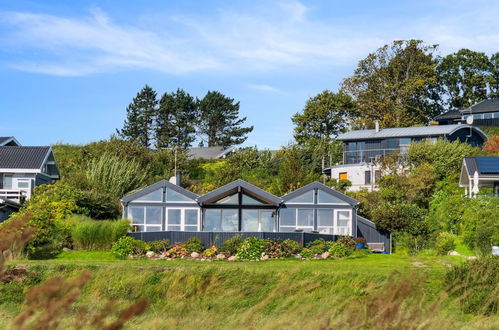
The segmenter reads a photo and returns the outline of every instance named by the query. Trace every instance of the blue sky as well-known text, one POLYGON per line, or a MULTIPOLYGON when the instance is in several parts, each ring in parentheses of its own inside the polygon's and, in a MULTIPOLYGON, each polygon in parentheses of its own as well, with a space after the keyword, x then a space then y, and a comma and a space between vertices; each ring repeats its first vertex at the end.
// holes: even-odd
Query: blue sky
POLYGON ((290 117, 302 109, 307 99, 325 89, 336 90, 343 79, 352 73, 358 61, 377 48, 396 39, 416 38, 440 46, 440 54, 444 55, 465 47, 490 54, 499 50, 498 1, 233 1, 48 1, 0 0, 0 136, 15 135, 24 145, 45 145, 60 142, 80 144, 107 138, 123 123, 126 105, 145 84, 149 84, 160 94, 182 88, 192 95, 201 97, 209 90, 217 90, 241 102, 241 115, 248 117, 247 123, 256 126, 244 145, 256 145, 260 148, 277 148, 291 141, 293 128, 290 117))

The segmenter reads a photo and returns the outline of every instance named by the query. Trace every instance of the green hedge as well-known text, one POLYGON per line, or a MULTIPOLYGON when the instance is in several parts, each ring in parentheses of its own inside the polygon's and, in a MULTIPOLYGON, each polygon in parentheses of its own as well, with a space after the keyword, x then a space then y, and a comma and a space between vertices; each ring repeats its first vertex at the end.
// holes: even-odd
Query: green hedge
POLYGON ((96 250, 99 249, 110 249, 113 243, 117 241, 121 237, 127 235, 130 225, 130 221, 125 219, 121 220, 86 220, 81 220, 75 223, 71 230, 71 234, 74 247, 78 249, 96 250))

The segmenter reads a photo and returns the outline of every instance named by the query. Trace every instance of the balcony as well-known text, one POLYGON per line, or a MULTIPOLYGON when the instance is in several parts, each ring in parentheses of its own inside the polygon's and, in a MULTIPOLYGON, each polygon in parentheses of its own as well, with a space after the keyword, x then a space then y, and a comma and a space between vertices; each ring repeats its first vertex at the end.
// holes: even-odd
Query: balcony
POLYGON ((22 190, 4 189, 0 189, 0 198, 4 199, 8 199, 16 202, 22 204, 27 198, 27 192, 22 190))
POLYGON ((368 149, 360 150, 342 151, 342 164, 349 164, 370 163, 374 163, 378 161, 382 158, 390 155, 396 153, 403 155, 407 153, 408 147, 404 146, 405 147, 386 149, 368 149))

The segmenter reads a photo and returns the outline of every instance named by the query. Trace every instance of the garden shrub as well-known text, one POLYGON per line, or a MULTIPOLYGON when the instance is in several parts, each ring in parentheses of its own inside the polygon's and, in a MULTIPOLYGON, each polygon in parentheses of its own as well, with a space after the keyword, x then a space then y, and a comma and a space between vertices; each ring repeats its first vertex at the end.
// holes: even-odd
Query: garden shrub
POLYGON ((325 239, 320 238, 306 244, 307 248, 311 250, 313 254, 321 254, 329 250, 330 246, 331 246, 332 242, 328 241, 323 240, 325 239))
POLYGON ((255 237, 247 237, 240 246, 237 252, 237 258, 244 260, 258 260, 265 254, 267 246, 265 240, 255 237))
POLYGON ((186 251, 189 254, 193 252, 201 253, 204 249, 204 247, 200 238, 196 237, 192 237, 180 244, 186 251))
POLYGON ((456 297, 460 300, 462 310, 466 313, 471 313, 479 315, 496 315, 499 310, 499 257, 495 256, 487 256, 455 266, 447 272, 445 279, 447 290, 451 296, 456 297))
POLYGON ((435 243, 435 249, 439 255, 445 255, 450 251, 454 250, 456 246, 455 242, 456 236, 448 232, 442 232, 437 235, 435 243))
POLYGON ((219 249, 219 251, 229 253, 234 256, 243 242, 242 236, 240 235, 236 235, 230 238, 229 238, 222 243, 219 249))
POLYGON ((156 253, 162 253, 167 251, 172 248, 172 246, 167 239, 165 239, 161 240, 153 241, 149 242, 149 246, 150 250, 156 253))
POLYGON ((311 249, 307 248, 303 248, 300 253, 300 256, 307 259, 313 258, 315 254, 311 249))
POLYGON ((126 236, 130 227, 130 221, 125 219, 121 220, 92 220, 88 218, 78 219, 71 229, 71 235, 74 247, 81 249, 95 250, 96 249, 107 249, 111 248, 113 243, 117 241, 121 237, 126 236))
POLYGON ((345 245, 343 242, 339 241, 332 243, 329 249, 329 255, 337 258, 341 258, 349 256, 352 252, 353 250, 345 245))
POLYGON ((346 236, 343 236, 339 238, 338 242, 342 243, 348 250, 353 251, 355 250, 355 240, 350 237, 346 236))
POLYGON ((212 245, 210 248, 206 249, 203 253, 204 256, 211 258, 216 256, 218 252, 218 250, 215 245, 212 245))
POLYGON ((300 253, 303 248, 298 242, 290 239, 287 239, 282 242, 291 253, 291 255, 294 255, 300 253))
POLYGON ((148 244, 143 241, 134 239, 134 238, 129 236, 125 236, 120 238, 114 243, 112 247, 112 251, 116 256, 124 258, 130 255, 140 255, 145 253, 149 248, 148 244))
POLYGON ((266 248, 266 254, 271 258, 280 258, 289 257, 293 255, 294 255, 296 250, 294 246, 288 242, 284 243, 284 241, 278 240, 266 240, 267 247, 266 248))

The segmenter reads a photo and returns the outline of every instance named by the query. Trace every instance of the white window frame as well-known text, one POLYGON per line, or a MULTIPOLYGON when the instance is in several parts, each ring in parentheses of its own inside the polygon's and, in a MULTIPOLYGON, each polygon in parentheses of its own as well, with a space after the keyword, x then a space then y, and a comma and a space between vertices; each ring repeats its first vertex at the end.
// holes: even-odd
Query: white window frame
POLYGON ((158 206, 149 206, 129 205, 127 211, 127 218, 131 221, 131 225, 134 226, 142 226, 145 230, 141 232, 147 232, 147 228, 150 227, 160 227, 160 232, 163 228, 163 213, 164 211, 162 207, 158 206), (161 215, 161 223, 157 224, 147 224, 146 221, 147 210, 146 210, 148 207, 153 208, 158 208, 160 211, 161 215), (143 210, 143 222, 141 223, 134 223, 135 219, 131 218, 131 208, 142 208, 143 210))
MULTIPOLYGON (((334 225, 333 231, 334 235, 347 236, 352 236, 352 227, 353 223, 352 214, 352 210, 346 209, 334 209, 334 221, 333 225, 334 225), (346 233, 342 232, 339 231, 339 227, 337 226, 338 216, 338 212, 348 212, 349 214, 349 225, 348 229, 346 233)), ((340 228, 344 228, 346 227, 342 227, 340 228)))
MULTIPOLYGON (((258 213, 258 222, 260 226, 261 224, 261 219, 262 221, 261 214, 265 212, 274 213, 275 211, 276 210, 266 209, 243 209, 241 215, 241 232, 245 232, 243 229, 243 215, 244 211, 257 211, 258 213)), ((276 228, 275 213, 274 216, 272 227, 272 232, 276 232, 276 228)), ((262 231, 256 231, 259 232, 264 232, 262 231)))
POLYGON ((20 178, 16 180, 16 185, 17 189, 26 189, 30 190, 31 188, 31 179, 24 178, 20 178), (19 183, 26 183, 29 185, 26 187, 21 187, 20 188, 19 183))
POLYGON ((334 234, 335 232, 335 210, 337 209, 331 208, 318 208, 317 211, 317 230, 320 234, 322 229, 330 229, 330 231, 326 234, 334 234), (321 210, 328 211, 332 212, 332 226, 320 226, 319 223, 319 213, 321 210))
MULTIPOLYGON (((180 231, 186 231, 185 228, 187 226, 195 226, 190 224, 185 224, 185 216, 186 210, 197 210, 197 232, 201 231, 200 230, 200 222, 201 212, 200 208, 192 207, 172 207, 166 206, 168 207, 163 207, 163 211, 165 216, 165 222, 164 227, 165 231, 168 231, 168 226, 169 222, 168 215, 168 210, 180 210, 180 231)), ((179 225, 177 224, 171 224, 177 226, 179 225)))
POLYGON ((298 210, 311 210, 313 213, 315 208, 311 208, 304 207, 300 208, 289 208, 287 209, 294 210, 295 216, 295 224, 294 226, 286 225, 281 225, 281 218, 280 220, 281 215, 279 213, 279 224, 278 229, 279 227, 279 232, 281 232, 281 227, 286 228, 294 228, 294 230, 312 231, 314 230, 314 226, 298 226, 298 210))

